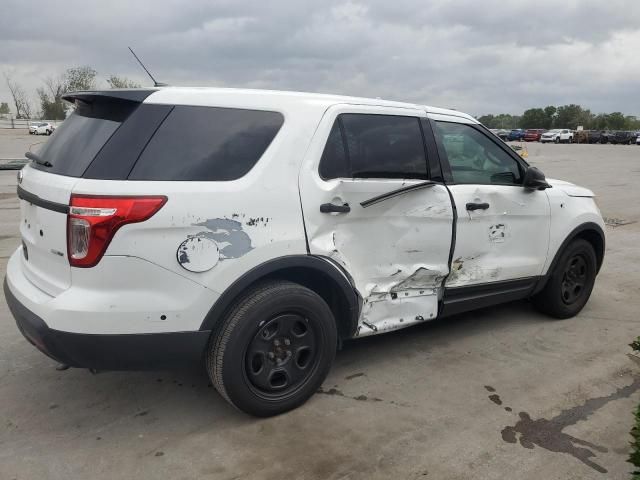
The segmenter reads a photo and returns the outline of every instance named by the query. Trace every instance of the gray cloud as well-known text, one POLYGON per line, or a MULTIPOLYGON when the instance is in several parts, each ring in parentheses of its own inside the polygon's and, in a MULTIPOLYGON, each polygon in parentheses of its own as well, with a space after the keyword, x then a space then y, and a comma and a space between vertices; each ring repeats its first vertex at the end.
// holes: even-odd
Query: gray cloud
MULTIPOLYGON (((640 75, 640 11, 624 0, 603 1, 589 0, 559 2, 548 0, 503 2, 498 0, 432 1, 409 0, 341 1, 308 2, 295 0, 264 2, 208 1, 204 0, 151 2, 147 0, 99 2, 73 1, 43 2, 36 12, 28 2, 9 0, 0 19, 0 71, 10 71, 32 92, 44 77, 60 73, 68 66, 90 64, 104 77, 114 72, 148 83, 125 47, 132 44, 158 78, 175 85, 211 85, 304 90, 381 97, 455 108, 474 114, 493 112, 520 112, 527 107, 551 104, 581 103, 596 112, 617 110, 640 115, 639 81, 640 75)), ((9 100, 5 84, 0 83, 0 101, 9 100)))

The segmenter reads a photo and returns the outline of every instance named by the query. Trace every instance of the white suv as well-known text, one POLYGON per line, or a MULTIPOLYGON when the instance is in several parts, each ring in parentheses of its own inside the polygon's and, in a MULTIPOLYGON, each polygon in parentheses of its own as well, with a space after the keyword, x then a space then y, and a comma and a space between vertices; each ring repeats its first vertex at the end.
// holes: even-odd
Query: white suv
POLYGON ((574 135, 574 131, 567 129, 555 129, 549 131, 542 134, 540 139, 541 143, 548 143, 552 142, 557 143, 573 143, 574 135))
POLYGON ((40 135, 50 135, 54 132, 56 127, 52 124, 47 122, 42 122, 35 124, 31 124, 29 127, 29 134, 40 135))
POLYGON ((548 180, 474 119, 460 112, 390 101, 300 93, 223 89, 165 88, 153 90, 122 90, 74 93, 64 97, 76 103, 76 109, 19 175, 22 244, 9 260, 5 284, 6 299, 24 336, 47 355, 69 366, 97 369, 137 369, 205 362, 213 384, 228 401, 245 412, 265 417, 300 405, 321 386, 341 341, 390 331, 460 312, 529 297, 539 309, 559 319, 576 315, 588 300, 604 255, 603 222, 590 191, 563 181, 548 180))

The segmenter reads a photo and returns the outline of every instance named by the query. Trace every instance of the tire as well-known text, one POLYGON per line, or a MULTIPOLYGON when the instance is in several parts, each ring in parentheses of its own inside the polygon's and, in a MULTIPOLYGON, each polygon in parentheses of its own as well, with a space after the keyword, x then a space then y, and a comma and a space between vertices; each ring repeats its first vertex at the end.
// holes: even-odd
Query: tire
POLYGON ((581 311, 589 299, 595 282, 597 263, 596 255, 593 246, 584 239, 576 239, 569 244, 562 253, 543 290, 533 297, 534 306, 542 312, 559 319, 563 319, 573 317, 581 311))
POLYGON ((327 303, 315 292, 298 284, 286 281, 270 281, 255 286, 234 304, 211 339, 207 355, 207 369, 213 385, 226 400, 241 411, 260 418, 280 414, 300 406, 317 391, 326 377, 334 360, 337 343, 337 332, 335 320, 327 303))
POLYGON ((558 144, 559 142, 560 144, 560 140, 559 137, 556 137, 554 141, 554 143, 558 144))

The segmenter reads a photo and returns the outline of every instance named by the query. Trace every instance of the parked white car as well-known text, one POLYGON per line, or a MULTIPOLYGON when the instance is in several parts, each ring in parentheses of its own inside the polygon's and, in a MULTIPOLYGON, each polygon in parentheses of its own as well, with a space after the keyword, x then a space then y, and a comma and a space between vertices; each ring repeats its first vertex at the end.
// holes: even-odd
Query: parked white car
POLYGON ((30 124, 29 129, 29 134, 42 135, 51 135, 56 128, 53 124, 46 122, 40 122, 35 124, 30 124))
POLYGON ((32 159, 18 175, 22 243, 8 261, 5 297, 23 335, 48 356, 70 366, 97 369, 139 369, 205 362, 213 384, 224 398, 244 412, 260 416, 277 414, 301 405, 322 385, 342 340, 384 333, 461 312, 517 299, 531 299, 536 307, 557 319, 577 315, 589 299, 605 250, 604 224, 591 191, 567 182, 547 179, 469 115, 457 111, 380 100, 300 93, 228 89, 165 88, 73 93, 64 98, 76 102, 76 110, 32 159))
POLYGON ((573 143, 574 135, 574 131, 567 129, 553 129, 555 130, 550 130, 541 135, 540 143, 548 143, 552 142, 557 143, 573 143))

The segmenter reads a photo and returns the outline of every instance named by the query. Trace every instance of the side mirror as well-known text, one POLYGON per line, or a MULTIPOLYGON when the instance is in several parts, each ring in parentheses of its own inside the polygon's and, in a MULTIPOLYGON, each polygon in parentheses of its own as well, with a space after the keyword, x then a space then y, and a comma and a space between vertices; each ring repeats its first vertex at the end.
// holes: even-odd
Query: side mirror
POLYGON ((523 181, 523 187, 530 189, 542 190, 552 187, 546 181, 545 176, 542 171, 535 167, 528 167, 525 173, 523 181))

